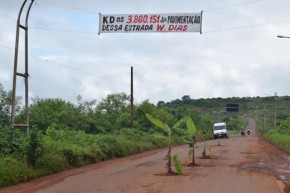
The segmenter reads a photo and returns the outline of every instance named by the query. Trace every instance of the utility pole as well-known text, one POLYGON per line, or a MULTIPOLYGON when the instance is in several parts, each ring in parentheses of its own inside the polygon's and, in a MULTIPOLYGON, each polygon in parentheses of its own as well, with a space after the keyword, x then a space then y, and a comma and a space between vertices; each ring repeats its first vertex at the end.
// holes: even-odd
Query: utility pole
POLYGON ((130 122, 130 128, 133 128, 134 126, 133 121, 134 123, 134 116, 133 101, 133 67, 131 67, 131 93, 130 97, 131 95, 130 100, 131 107, 130 122))
POLYGON ((20 9, 17 21, 16 32, 15 50, 14 61, 14 68, 13 79, 12 100, 11 121, 11 127, 13 128, 18 127, 22 127, 26 128, 27 135, 29 132, 29 120, 28 93, 28 80, 29 76, 28 69, 28 19, 31 8, 33 4, 34 0, 31 0, 31 1, 27 10, 26 14, 25 25, 20 24, 21 15, 27 1, 28 0, 24 0, 22 5, 20 9), (15 124, 15 116, 16 96, 16 88, 17 76, 23 77, 24 78, 25 86, 25 110, 26 122, 23 124, 15 124), (17 71, 18 61, 18 56, 19 50, 18 52, 19 44, 19 35, 20 29, 26 30, 25 31, 25 72, 21 73, 17 71))
POLYGON ((223 107, 220 111, 218 111, 217 115, 218 113, 218 122, 220 122, 220 113, 222 113, 226 108, 227 107, 223 107))
POLYGON ((264 111, 263 115, 264 121, 264 126, 263 130, 265 133, 266 129, 267 122, 266 118, 267 120, 266 113, 265 105, 264 103, 264 108, 263 113, 264 111))
POLYGON ((274 93, 275 97, 274 95, 275 99, 275 114, 274 125, 274 129, 276 129, 277 123, 277 101, 276 103, 277 99, 277 92, 274 93))

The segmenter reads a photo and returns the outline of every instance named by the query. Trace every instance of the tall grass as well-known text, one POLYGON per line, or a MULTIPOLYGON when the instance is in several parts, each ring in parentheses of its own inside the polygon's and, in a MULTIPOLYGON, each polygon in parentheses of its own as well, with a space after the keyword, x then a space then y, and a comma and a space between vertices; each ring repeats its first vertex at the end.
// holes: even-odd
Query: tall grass
POLYGON ((268 141, 278 147, 282 150, 288 153, 290 153, 290 135, 284 134, 282 134, 277 131, 273 130, 269 130, 266 134, 265 136, 268 141))
MULTIPOLYGON (((35 156, 33 162, 26 158, 32 154, 21 148, 16 149, 13 153, 0 151, 0 187, 26 181, 39 176, 55 173, 75 167, 79 167, 87 164, 96 163, 100 161, 121 157, 154 149, 167 146, 167 139, 160 134, 148 134, 136 129, 122 129, 113 133, 96 135, 88 134, 82 131, 74 131, 63 129, 59 129, 55 126, 47 128, 47 132, 44 134, 39 133, 40 136, 38 140, 41 145, 37 151, 37 156, 35 156)), ((184 140, 180 137, 174 136, 172 138, 172 144, 182 144, 184 140)), ((2 144, 6 144, 6 141, 2 140, 2 144)), ((29 151, 29 146, 27 146, 29 151)))
POLYGON ((11 156, 9 158, 8 156, 6 157, 0 156, 0 186, 5 186, 29 180, 35 176, 33 169, 26 164, 25 160, 21 159, 18 158, 18 159, 11 156))

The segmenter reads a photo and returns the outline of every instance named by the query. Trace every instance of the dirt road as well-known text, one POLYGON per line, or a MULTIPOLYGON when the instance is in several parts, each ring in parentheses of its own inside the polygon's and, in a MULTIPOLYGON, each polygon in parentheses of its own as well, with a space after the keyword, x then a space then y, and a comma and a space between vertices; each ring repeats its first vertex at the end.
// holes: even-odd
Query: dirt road
MULTIPOLYGON (((212 159, 200 159, 203 146, 202 142, 197 144, 196 153, 196 157, 197 167, 188 167, 190 160, 187 155, 189 150, 189 146, 181 146, 173 148, 172 155, 178 154, 184 165, 184 175, 178 176, 165 176, 166 170, 164 157, 167 151, 166 149, 157 150, 100 163, 37 179, 31 182, 5 188, 0 190, 1 193, 104 193, 187 193, 191 192, 202 193, 283 193, 289 191, 284 188, 290 184, 290 167, 289 169, 290 156, 280 151, 262 139, 257 137, 253 131, 250 136, 243 137, 239 135, 232 135, 227 139, 221 139, 218 146, 218 140, 213 140, 208 142, 212 148, 207 153, 212 159)), ((255 122, 250 118, 248 128, 255 129, 255 122)))

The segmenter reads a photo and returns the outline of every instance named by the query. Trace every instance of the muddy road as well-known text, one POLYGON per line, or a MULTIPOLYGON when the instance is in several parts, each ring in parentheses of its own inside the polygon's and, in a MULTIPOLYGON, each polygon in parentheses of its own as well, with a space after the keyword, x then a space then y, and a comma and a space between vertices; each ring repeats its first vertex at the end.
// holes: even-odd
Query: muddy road
POLYGON ((203 143, 198 143, 196 150, 196 161, 199 166, 193 167, 187 167, 191 160, 188 156, 189 147, 184 145, 173 148, 172 155, 178 154, 184 166, 184 174, 180 176, 165 176, 166 170, 164 157, 168 149, 161 149, 96 164, 37 179, 27 183, 0 189, 0 193, 187 193, 191 192, 202 193, 279 193, 289 192, 286 187, 290 184, 290 167, 289 169, 290 156, 280 151, 262 139, 256 136, 254 131, 255 122, 250 118, 248 127, 254 132, 249 136, 243 137, 237 134, 231 136, 227 139, 221 139, 218 146, 218 140, 213 140, 208 142, 211 148, 206 152, 212 159, 200 159, 203 148, 203 143))

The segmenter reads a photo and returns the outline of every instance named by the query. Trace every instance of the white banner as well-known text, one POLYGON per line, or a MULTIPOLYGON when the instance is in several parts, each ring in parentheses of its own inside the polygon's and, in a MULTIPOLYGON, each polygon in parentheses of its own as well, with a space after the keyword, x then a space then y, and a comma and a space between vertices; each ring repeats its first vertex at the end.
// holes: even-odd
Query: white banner
POLYGON ((200 13, 188 13, 166 14, 110 14, 112 15, 106 14, 102 15, 100 12, 99 33, 128 33, 151 32, 201 32, 202 16, 202 12, 200 13))

